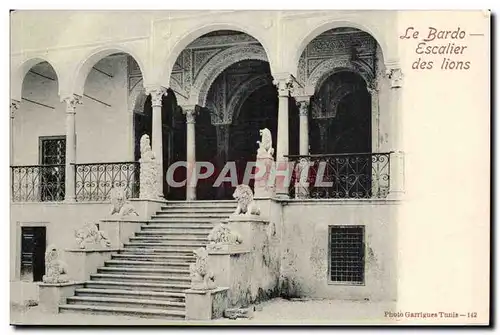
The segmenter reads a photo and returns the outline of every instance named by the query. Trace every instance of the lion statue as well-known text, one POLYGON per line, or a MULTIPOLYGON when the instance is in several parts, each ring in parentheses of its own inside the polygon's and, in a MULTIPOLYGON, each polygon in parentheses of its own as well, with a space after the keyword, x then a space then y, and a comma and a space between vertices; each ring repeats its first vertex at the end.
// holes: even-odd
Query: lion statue
POLYGON ((233 198, 237 200, 237 207, 233 215, 260 215, 260 210, 257 206, 253 198, 253 193, 250 187, 244 184, 239 184, 236 188, 233 194, 233 198))
POLYGON ((258 131, 261 136, 261 141, 256 141, 259 146, 259 147, 257 151, 257 157, 271 157, 274 153, 274 148, 272 148, 272 138, 270 130, 267 128, 265 128, 258 131))
POLYGON ((85 249, 87 245, 99 245, 102 247, 110 247, 111 243, 108 237, 104 231, 99 231, 97 224, 93 223, 88 223, 81 228, 75 231, 75 235, 77 244, 80 249, 85 249))
POLYGON ((49 245, 45 253, 45 274, 42 278, 43 283, 65 283, 69 281, 69 278, 67 274, 67 265, 61 260, 58 248, 54 245, 49 245))
POLYGON ((240 234, 236 232, 230 230, 227 226, 227 224, 221 223, 214 227, 211 231, 208 236, 209 245, 236 245, 242 243, 242 239, 240 234))
POLYGON ((204 247, 194 250, 194 252, 196 259, 195 263, 190 265, 191 289, 198 290, 206 290, 213 289, 216 287, 213 274, 208 268, 208 252, 204 247))
POLYGON ((138 216, 139 214, 135 210, 133 206, 127 201, 127 197, 125 187, 113 187, 110 192, 110 196, 112 205, 111 215, 128 216, 133 215, 138 216))

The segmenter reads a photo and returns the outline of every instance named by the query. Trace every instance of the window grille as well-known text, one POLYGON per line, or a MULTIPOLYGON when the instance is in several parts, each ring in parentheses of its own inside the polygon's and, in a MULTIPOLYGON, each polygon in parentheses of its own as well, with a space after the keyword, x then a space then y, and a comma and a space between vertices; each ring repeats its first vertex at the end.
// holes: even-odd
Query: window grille
POLYGON ((330 281, 336 283, 364 284, 365 262, 365 253, 364 226, 349 226, 344 225, 340 226, 330 226, 329 233, 330 266, 329 277, 330 281))

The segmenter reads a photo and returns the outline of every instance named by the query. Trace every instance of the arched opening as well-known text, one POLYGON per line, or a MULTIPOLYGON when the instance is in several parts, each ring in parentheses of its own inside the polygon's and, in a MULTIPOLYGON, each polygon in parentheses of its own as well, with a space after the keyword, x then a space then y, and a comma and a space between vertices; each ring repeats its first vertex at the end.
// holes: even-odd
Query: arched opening
MULTIPOLYGON (((170 87, 179 87, 185 93, 184 97, 181 92, 174 92, 178 97, 177 102, 181 105, 197 104, 202 108, 196 118, 196 161, 211 162, 215 167, 215 174, 211 177, 197 182, 197 199, 232 199, 233 188, 230 181, 214 188, 215 181, 228 162, 233 162, 236 166, 238 183, 242 182, 247 162, 255 161, 257 146, 256 141, 260 139, 259 129, 269 128, 276 142, 277 120, 277 92, 272 80, 270 68, 264 48, 255 38, 242 32, 229 30, 220 30, 205 34, 192 42, 182 51, 173 68, 170 87)), ((184 186, 181 192, 185 192, 184 186)), ((185 146, 182 151, 186 151, 185 146)))
POLYGON ((366 88, 365 82, 358 74, 348 71, 341 71, 329 76, 321 85, 315 94, 312 105, 310 137, 311 141, 310 148, 311 154, 336 154, 359 153, 369 153, 372 149, 371 122, 372 113, 371 108, 371 97, 366 88))
POLYGON ((31 166, 27 168, 13 168, 13 201, 63 201, 65 194, 65 173, 64 168, 66 161, 65 114, 65 106, 60 101, 58 93, 58 77, 52 65, 44 60, 26 69, 22 84, 20 105, 14 116, 12 123, 12 133, 13 153, 12 157, 14 166, 31 166))
POLYGON ((370 34, 352 27, 341 27, 325 31, 311 40, 304 50, 299 60, 298 75, 299 80, 315 91, 310 100, 309 127, 309 152, 314 163, 310 178, 316 178, 323 163, 322 179, 331 185, 323 187, 310 180, 308 185, 313 185, 305 194, 312 197, 325 198, 368 198, 375 194, 384 194, 380 187, 387 187, 384 179, 388 172, 387 157, 376 153, 379 147, 380 117, 377 92, 378 79, 377 75, 384 67, 380 47, 377 42, 370 34))

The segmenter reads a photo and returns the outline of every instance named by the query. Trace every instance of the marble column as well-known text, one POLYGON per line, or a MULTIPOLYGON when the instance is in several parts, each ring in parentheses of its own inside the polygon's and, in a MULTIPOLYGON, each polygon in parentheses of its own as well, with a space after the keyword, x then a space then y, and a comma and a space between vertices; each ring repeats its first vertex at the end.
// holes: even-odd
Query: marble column
MULTIPOLYGON (((287 168, 288 158, 286 157, 289 153, 289 107, 288 102, 291 90, 293 86, 291 76, 282 76, 279 78, 275 79, 273 83, 277 86, 279 103, 278 108, 277 144, 276 147, 276 169, 280 171, 285 171, 287 168)), ((285 180, 281 177, 276 179, 276 197, 281 198, 288 198, 288 184, 282 181, 285 180)), ((283 174, 277 173, 278 176, 283 174)))
POLYGON ((151 94, 152 112, 152 134, 151 138, 152 146, 152 150, 154 153, 156 161, 158 165, 158 179, 159 186, 160 198, 164 198, 163 191, 164 172, 163 165, 163 137, 162 114, 162 98, 167 92, 166 87, 153 87, 146 90, 147 95, 151 94))
POLYGON ((330 118, 317 118, 316 121, 318 125, 320 138, 319 149, 320 150, 316 153, 323 154, 329 154, 327 146, 328 137, 328 133, 327 132, 330 125, 332 119, 330 118))
POLYGON ((196 104, 191 106, 183 106, 183 112, 186 116, 187 135, 186 146, 187 175, 186 182, 186 200, 191 201, 196 199, 196 186, 197 182, 196 173, 196 158, 195 123, 195 119, 196 115, 199 111, 199 108, 196 104))
MULTIPOLYGON (((216 128, 217 140, 217 159, 216 157, 217 164, 216 168, 218 169, 216 173, 220 173, 226 163, 228 159, 229 141, 229 132, 230 124, 224 123, 219 124, 214 124, 216 128)), ((217 198, 222 199, 225 195, 225 191, 224 182, 217 188, 217 198)))
POLYGON ((20 101, 12 99, 11 98, 10 109, 10 165, 14 165, 14 124, 15 112, 19 109, 20 103, 20 101))
POLYGON ((295 97, 296 102, 299 109, 299 155, 309 155, 309 131, 308 116, 310 96, 305 96, 303 97, 295 97))
POLYGON ((75 122, 76 106, 81 103, 81 96, 75 94, 62 98, 61 100, 66 103, 66 151, 65 174, 65 202, 76 202, 75 189, 75 173, 76 153, 76 124, 75 122))

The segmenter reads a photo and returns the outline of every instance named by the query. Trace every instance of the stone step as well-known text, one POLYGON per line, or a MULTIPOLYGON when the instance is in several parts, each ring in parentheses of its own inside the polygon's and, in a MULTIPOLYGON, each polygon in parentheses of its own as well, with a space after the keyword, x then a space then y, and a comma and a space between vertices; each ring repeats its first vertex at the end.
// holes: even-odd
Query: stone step
POLYGON ((183 248, 172 248, 174 247, 167 248, 139 247, 140 248, 132 247, 126 247, 119 252, 121 253, 145 254, 166 254, 177 255, 194 256, 193 252, 197 247, 183 248))
POLYGON ((123 274, 126 275, 128 274, 133 275, 141 274, 148 275, 161 275, 165 274, 176 275, 185 275, 189 276, 189 268, 185 269, 160 268, 154 268, 150 267, 146 268, 134 267, 118 267, 104 266, 106 267, 101 267, 97 269, 97 273, 123 274))
POLYGON ((160 236, 156 237, 147 237, 130 239, 130 241, 126 244, 133 245, 137 245, 141 244, 148 245, 153 245, 176 246, 193 246, 200 245, 205 246, 208 242, 208 235, 203 238, 193 238, 191 239, 178 237, 174 239, 167 238, 160 236))
POLYGON ((180 215, 176 216, 170 215, 152 215, 150 222, 154 222, 155 223, 159 222, 176 223, 214 223, 214 222, 218 223, 228 218, 228 216, 205 216, 201 215, 193 216, 186 216, 180 215))
POLYGON ((197 229, 208 229, 209 231, 214 227, 215 223, 213 222, 185 222, 187 223, 177 222, 158 221, 156 222, 151 222, 141 225, 141 231, 152 229, 168 229, 173 231, 177 231, 180 229, 190 229, 188 230, 197 229))
POLYGON ((135 238, 142 238, 146 239, 153 238, 157 238, 173 240, 186 239, 193 239, 197 240, 199 239, 208 240, 208 236, 210 232, 207 230, 206 232, 202 230, 189 231, 187 232, 179 228, 178 231, 170 232, 162 232, 156 229, 154 230, 143 231, 136 233, 135 238))
POLYGON ((169 201, 164 205, 161 206, 164 207, 171 208, 175 207, 204 208, 225 208, 229 207, 236 208, 237 204, 236 200, 197 200, 195 201, 169 201))
POLYGON ((156 291, 136 290, 108 289, 83 288, 75 289, 75 295, 81 297, 108 297, 134 299, 140 299, 170 301, 185 302, 185 294, 180 292, 171 292, 167 291, 163 292, 156 291))
POLYGON ((133 248, 147 248, 173 250, 193 250, 197 248, 206 246, 207 243, 199 242, 198 243, 194 242, 189 242, 189 243, 181 241, 176 241, 178 243, 161 241, 155 242, 129 242, 124 244, 124 249, 133 248))
MULTIPOLYGON (((162 226, 166 230, 160 230, 160 228, 156 228, 153 230, 142 230, 134 234, 136 237, 159 236, 164 237, 162 236, 182 237, 186 234, 186 237, 202 237, 208 235, 208 234, 212 228, 206 227, 194 228, 188 229, 190 228, 171 227, 166 225, 162 226)), ((143 226, 146 228, 149 226, 143 226)))
POLYGON ((102 297, 95 297, 75 296, 67 298, 66 303, 70 305, 86 305, 109 306, 121 307, 144 308, 164 309, 179 310, 183 311, 185 308, 185 302, 179 302, 156 300, 152 300, 141 298, 130 298, 110 297, 106 296, 102 297))
POLYGON ((194 241, 194 242, 198 241, 206 243, 208 242, 208 236, 203 234, 192 236, 186 236, 179 234, 175 235, 170 235, 162 236, 164 235, 152 236, 139 236, 131 237, 129 241, 134 242, 155 243, 161 241, 172 241, 173 243, 178 242, 188 242, 194 241))
POLYGON ((114 260, 105 261, 105 267, 117 267, 140 268, 157 268, 164 269, 162 268, 175 269, 189 269, 190 263, 186 262, 162 261, 140 261, 122 260, 118 260, 114 259, 114 260))
POLYGON ((84 305, 63 304, 59 306, 59 312, 62 313, 94 314, 123 315, 139 317, 153 318, 176 319, 185 319, 185 312, 176 310, 154 309, 140 308, 124 307, 106 306, 84 305))
POLYGON ((192 213, 211 213, 215 214, 228 215, 232 214, 236 210, 236 206, 219 208, 209 207, 204 208, 200 207, 196 208, 188 207, 178 207, 164 206, 156 213, 176 213, 174 214, 183 213, 189 214, 192 213))
POLYGON ((179 274, 175 276, 159 275, 133 274, 110 274, 98 273, 96 274, 91 274, 89 278, 93 281, 114 281, 133 282, 156 283, 165 283, 167 282, 175 284, 190 284, 190 279, 189 275, 179 274))
POLYGON ((112 260, 130 260, 134 261, 135 260, 151 262, 164 261, 170 261, 191 263, 195 261, 194 255, 187 255, 163 254, 141 253, 142 254, 131 253, 133 252, 120 251, 120 254, 114 254, 111 256, 112 260))
POLYGON ((90 280, 85 283, 85 288, 100 289, 117 289, 135 291, 151 291, 168 292, 172 292, 183 293, 183 291, 190 288, 190 283, 168 283, 164 282, 160 283, 146 282, 137 282, 117 280, 97 280, 99 281, 90 280))

